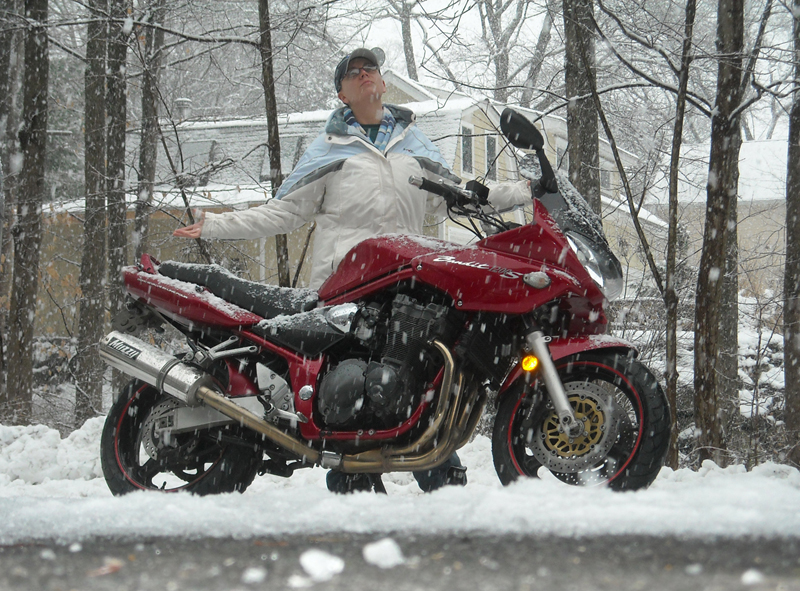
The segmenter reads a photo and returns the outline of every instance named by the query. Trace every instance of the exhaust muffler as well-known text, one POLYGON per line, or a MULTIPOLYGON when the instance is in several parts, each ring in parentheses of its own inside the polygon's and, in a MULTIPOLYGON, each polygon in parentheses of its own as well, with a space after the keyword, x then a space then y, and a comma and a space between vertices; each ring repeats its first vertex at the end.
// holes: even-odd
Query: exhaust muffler
POLYGON ((176 398, 189 406, 196 406, 201 403, 196 394, 201 387, 214 388, 215 384, 210 375, 198 368, 190 365, 152 345, 132 336, 113 330, 99 344, 100 357, 109 365, 132 377, 152 385, 159 390, 176 398))

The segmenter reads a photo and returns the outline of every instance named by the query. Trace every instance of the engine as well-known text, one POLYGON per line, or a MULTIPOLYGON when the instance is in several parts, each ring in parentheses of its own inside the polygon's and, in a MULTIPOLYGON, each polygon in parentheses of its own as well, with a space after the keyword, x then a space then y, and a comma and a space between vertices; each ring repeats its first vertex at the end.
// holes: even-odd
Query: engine
POLYGON ((427 343, 436 337, 450 343, 457 329, 459 313, 446 306, 431 303, 423 304, 406 295, 397 295, 389 306, 370 305, 361 309, 352 328, 355 337, 373 352, 369 359, 349 358, 338 363, 323 377, 318 394, 318 408, 327 426, 335 429, 388 428, 406 420, 420 403, 424 387, 436 365, 427 343))

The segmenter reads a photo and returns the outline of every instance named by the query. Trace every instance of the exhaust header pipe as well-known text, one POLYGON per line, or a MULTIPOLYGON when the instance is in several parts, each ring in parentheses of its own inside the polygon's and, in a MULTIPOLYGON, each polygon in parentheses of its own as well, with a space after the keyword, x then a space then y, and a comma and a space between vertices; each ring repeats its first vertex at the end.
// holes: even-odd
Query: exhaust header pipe
POLYGON ((187 364, 160 349, 137 338, 117 331, 112 331, 99 344, 100 357, 110 366, 145 382, 191 406, 196 406, 200 404, 196 394, 199 388, 204 387, 214 389, 215 385, 211 376, 202 370, 187 364))

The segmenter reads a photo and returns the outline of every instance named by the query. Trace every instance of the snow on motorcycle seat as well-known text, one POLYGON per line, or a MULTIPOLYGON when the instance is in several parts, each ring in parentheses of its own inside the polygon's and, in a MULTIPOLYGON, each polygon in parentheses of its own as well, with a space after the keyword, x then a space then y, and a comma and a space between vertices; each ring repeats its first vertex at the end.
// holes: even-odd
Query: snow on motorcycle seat
POLYGON ((283 315, 290 315, 315 309, 318 301, 318 294, 315 290, 274 286, 245 280, 238 277, 219 265, 196 264, 171 261, 164 261, 158 269, 159 273, 170 278, 203 286, 216 296, 267 319, 283 315))

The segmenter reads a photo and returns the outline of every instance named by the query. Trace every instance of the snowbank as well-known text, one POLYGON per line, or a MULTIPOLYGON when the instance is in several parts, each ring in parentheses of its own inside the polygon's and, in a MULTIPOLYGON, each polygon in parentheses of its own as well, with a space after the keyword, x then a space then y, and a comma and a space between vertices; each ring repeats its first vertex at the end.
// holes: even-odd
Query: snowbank
POLYGON ((329 494, 324 485, 324 469, 301 470, 290 479, 269 476, 259 477, 245 493, 201 498, 186 494, 136 493, 118 499, 111 496, 100 473, 98 448, 102 419, 94 419, 64 440, 47 427, 0 427, 0 545, 52 539, 65 544, 99 536, 126 538, 171 536, 194 537, 249 537, 340 532, 388 535, 394 533, 533 534, 581 537, 608 534, 676 535, 696 537, 719 536, 800 537, 800 471, 784 465, 764 464, 747 473, 741 465, 723 469, 707 461, 699 471, 664 469, 650 489, 633 493, 614 493, 608 490, 568 487, 547 476, 502 488, 493 470, 490 440, 481 436, 459 452, 468 469, 469 486, 422 494, 410 474, 385 475, 388 496, 365 493, 342 496, 329 494))

